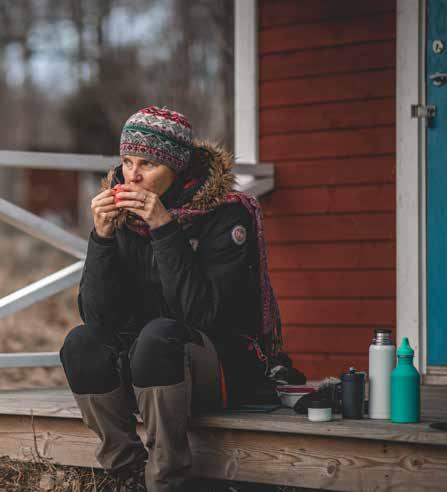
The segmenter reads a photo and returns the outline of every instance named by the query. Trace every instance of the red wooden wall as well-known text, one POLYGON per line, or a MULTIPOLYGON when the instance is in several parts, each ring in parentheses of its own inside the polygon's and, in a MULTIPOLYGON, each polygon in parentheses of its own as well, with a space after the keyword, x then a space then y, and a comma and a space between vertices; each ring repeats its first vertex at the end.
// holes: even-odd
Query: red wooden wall
POLYGON ((395 327, 395 81, 396 17, 394 0, 259 0, 260 130, 260 160, 276 164, 276 190, 262 200, 268 241, 271 278, 280 303, 286 349, 299 369, 312 379, 339 374, 351 365, 366 371, 368 347, 375 327, 395 327))

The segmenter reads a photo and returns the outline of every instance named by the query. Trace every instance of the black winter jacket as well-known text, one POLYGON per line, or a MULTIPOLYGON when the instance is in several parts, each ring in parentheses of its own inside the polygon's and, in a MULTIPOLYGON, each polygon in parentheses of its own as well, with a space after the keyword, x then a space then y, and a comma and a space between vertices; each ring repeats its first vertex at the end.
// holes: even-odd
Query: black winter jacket
POLYGON ((247 351, 247 340, 239 335, 256 335, 261 322, 261 312, 257 244, 252 217, 243 204, 223 204, 189 224, 180 224, 175 220, 152 231, 152 238, 146 238, 124 226, 117 230, 114 238, 101 238, 93 229, 89 239, 87 256, 81 281, 78 302, 81 316, 85 323, 93 323, 109 331, 138 333, 145 324, 154 318, 163 317, 175 318, 190 328, 204 331, 215 345, 224 369, 231 405, 249 399, 257 384, 263 380, 265 368, 253 351, 247 351), (239 225, 246 229, 247 234, 245 242, 233 240, 232 230, 239 225))

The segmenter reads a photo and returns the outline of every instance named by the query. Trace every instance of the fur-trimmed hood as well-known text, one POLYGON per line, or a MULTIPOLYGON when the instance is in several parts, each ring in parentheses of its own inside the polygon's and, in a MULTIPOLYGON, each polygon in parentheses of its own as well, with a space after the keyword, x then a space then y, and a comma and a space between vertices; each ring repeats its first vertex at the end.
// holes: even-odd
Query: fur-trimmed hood
MULTIPOLYGON (((191 163, 186 181, 195 181, 199 183, 197 187, 192 187, 192 193, 185 192, 185 197, 181 206, 190 209, 205 211, 215 208, 223 202, 225 196, 234 189, 236 178, 232 171, 234 163, 234 158, 232 154, 219 145, 206 141, 194 139, 193 142, 193 151, 191 157, 191 163)), ((120 170, 121 166, 110 170, 107 175, 102 181, 101 191, 108 189, 114 186, 117 181, 116 173, 120 170)))

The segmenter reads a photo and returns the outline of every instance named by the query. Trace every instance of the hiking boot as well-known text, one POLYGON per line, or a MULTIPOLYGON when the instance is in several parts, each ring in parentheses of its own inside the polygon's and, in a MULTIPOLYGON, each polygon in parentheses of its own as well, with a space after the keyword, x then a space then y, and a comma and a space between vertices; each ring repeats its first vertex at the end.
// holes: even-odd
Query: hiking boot
POLYGON ((108 472, 112 478, 112 488, 108 489, 111 492, 148 492, 145 483, 145 469, 146 461, 140 461, 139 463, 133 464, 115 472, 108 472))

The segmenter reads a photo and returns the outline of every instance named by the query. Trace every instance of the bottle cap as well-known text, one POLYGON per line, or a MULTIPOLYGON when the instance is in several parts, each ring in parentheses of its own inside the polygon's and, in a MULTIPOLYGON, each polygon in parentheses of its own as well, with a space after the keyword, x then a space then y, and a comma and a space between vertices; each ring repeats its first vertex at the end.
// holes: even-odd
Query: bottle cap
POLYGON ((365 377, 365 373, 363 372, 357 372, 355 368, 354 367, 350 367, 348 372, 342 374, 340 379, 343 381, 350 381, 357 380, 362 381, 365 377))
POLYGON ((381 333, 391 334, 391 329, 383 328, 378 328, 373 331, 376 333, 376 334, 381 333))
POLYGON ((408 337, 403 337, 402 342, 400 346, 397 351, 397 356, 414 356, 414 351, 411 347, 409 343, 408 337))

